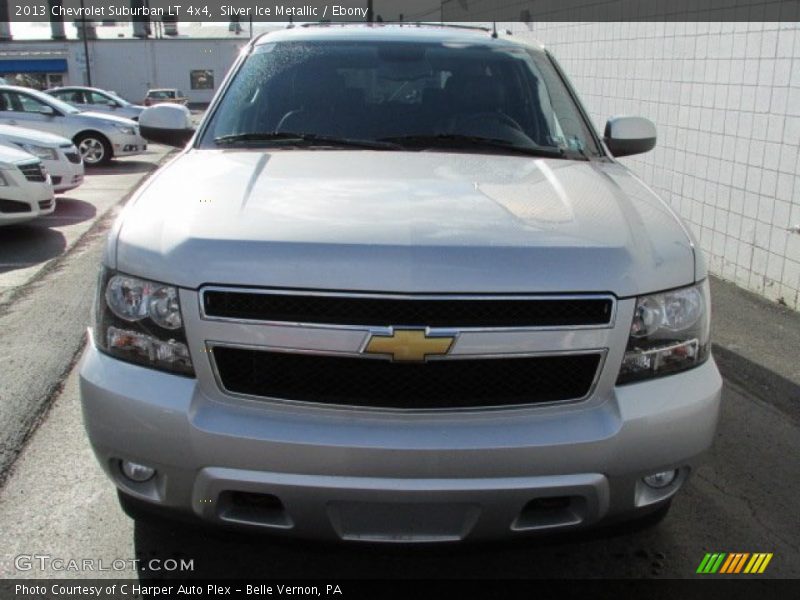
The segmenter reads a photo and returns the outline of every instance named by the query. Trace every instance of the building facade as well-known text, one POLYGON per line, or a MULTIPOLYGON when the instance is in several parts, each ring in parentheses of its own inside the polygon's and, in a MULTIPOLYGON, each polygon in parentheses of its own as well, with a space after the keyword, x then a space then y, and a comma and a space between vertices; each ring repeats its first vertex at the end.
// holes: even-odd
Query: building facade
POLYGON ((657 147, 647 154, 621 159, 658 192, 691 226, 714 274, 792 308, 800 309, 800 34, 800 22, 716 22, 504 23, 519 37, 537 39, 550 48, 571 79, 601 135, 608 116, 623 114, 641 115, 655 122, 659 137, 657 147))

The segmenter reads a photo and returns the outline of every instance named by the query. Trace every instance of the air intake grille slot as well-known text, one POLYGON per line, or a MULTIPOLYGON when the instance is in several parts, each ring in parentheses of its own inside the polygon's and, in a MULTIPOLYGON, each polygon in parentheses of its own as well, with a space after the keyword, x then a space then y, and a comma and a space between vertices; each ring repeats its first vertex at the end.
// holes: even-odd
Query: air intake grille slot
POLYGON ((17 213, 22 213, 31 212, 32 210, 31 206, 26 203, 17 201, 0 199, 0 213, 12 214, 17 213))
POLYGON ((308 355, 217 346, 213 350, 213 356, 222 385, 226 391, 245 395, 337 405, 379 408, 414 409, 448 409, 489 407, 530 404, 582 398, 589 393, 603 355, 595 353, 569 355, 482 359, 432 360, 426 363, 394 363, 386 360, 351 357, 308 355))
POLYGON ((46 175, 42 167, 41 163, 35 163, 33 164, 18 165, 18 167, 22 172, 28 181, 37 182, 42 182, 46 181, 46 175))
POLYGON ((204 312, 209 317, 278 322, 367 326, 409 326, 466 328, 519 327, 600 326, 610 323, 614 302, 609 298, 537 298, 525 299, 496 297, 460 299, 439 298, 435 299, 324 295, 301 295, 239 291, 206 290, 203 295, 204 312))

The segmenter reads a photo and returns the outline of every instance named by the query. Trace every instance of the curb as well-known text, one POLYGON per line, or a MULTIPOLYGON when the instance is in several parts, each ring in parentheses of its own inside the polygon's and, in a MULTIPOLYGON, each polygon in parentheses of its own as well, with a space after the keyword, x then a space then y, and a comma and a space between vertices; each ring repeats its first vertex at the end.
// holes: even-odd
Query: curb
POLYGON ((796 422, 800 424, 800 384, 788 379, 777 373, 735 352, 717 344, 712 344, 712 352, 721 373, 726 382, 743 388, 760 400, 774 406, 796 422))

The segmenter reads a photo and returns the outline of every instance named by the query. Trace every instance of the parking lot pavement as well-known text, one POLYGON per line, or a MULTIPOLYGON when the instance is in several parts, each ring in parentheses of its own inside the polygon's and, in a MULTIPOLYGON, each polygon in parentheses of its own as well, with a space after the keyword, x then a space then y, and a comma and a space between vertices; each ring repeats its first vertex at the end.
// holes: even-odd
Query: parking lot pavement
MULTIPOLYGON (((94 202, 95 215, 52 227, 83 227, 83 232, 63 230, 64 244, 46 269, 38 262, 39 274, 17 289, 10 302, 0 303, 0 479, 4 467, 16 460, 0 490, 0 577, 133 577, 134 571, 57 571, 51 562, 48 569, 25 568, 31 555, 63 559, 102 559, 107 568, 115 560, 183 559, 193 561, 194 571, 179 576, 284 578, 419 577, 469 578, 540 577, 692 577, 705 552, 771 552, 775 554, 764 577, 800 577, 797 508, 800 486, 795 459, 800 453, 800 382, 795 369, 800 316, 720 282, 713 282, 715 353, 726 381, 719 429, 713 450, 676 499, 669 515, 658 527, 640 530, 622 527, 609 532, 496 544, 420 547, 333 545, 286 541, 267 536, 236 535, 172 524, 135 525, 119 510, 112 484, 103 475, 92 454, 82 426, 74 361, 89 323, 95 276, 115 205, 145 171, 133 165, 132 172, 100 176, 86 185, 98 185, 94 202), (41 423, 23 448, 23 442, 36 423, 41 423), (90 220, 99 221, 92 230, 90 220)), ((150 571, 147 577, 172 576, 150 571)))
MULTIPOLYGON (((358 577, 483 578, 568 577, 692 577, 705 552, 774 552, 774 557, 764 577, 800 577, 798 553, 796 499, 800 491, 794 458, 800 453, 800 424, 740 388, 726 385, 719 433, 713 451, 673 504, 672 511, 658 527, 637 531, 615 530, 611 536, 586 536, 477 545, 411 547, 335 545, 284 541, 272 537, 211 532, 185 525, 133 525, 117 506, 115 492, 97 465, 82 430, 76 373, 72 373, 50 414, 31 441, 2 492, 0 507, 0 577, 58 577, 66 574, 50 569, 17 570, 16 556, 44 555, 65 559, 100 558, 107 567, 115 560, 139 559, 145 566, 150 559, 193 560, 194 570, 173 576, 236 578, 327 578, 333 580, 358 577)), ((108 571, 67 572, 68 577, 134 577, 136 573, 108 571)), ((150 578, 170 575, 150 572, 150 578)))
POLYGON ((143 156, 116 161, 107 167, 89 170, 85 184, 59 201, 56 211, 52 216, 23 225, 0 228, 0 333, 0 481, 6 468, 13 461, 27 436, 48 406, 49 401, 58 389, 80 348, 89 319, 94 287, 105 235, 119 205, 139 180, 145 177, 166 156, 167 148, 160 147, 143 156))
POLYGON ((155 167, 170 150, 166 146, 151 145, 145 154, 113 161, 109 166, 87 169, 84 183, 78 188, 57 196, 57 207, 53 214, 22 224, 0 228, 0 305, 13 290, 29 281, 53 259, 62 255, 72 247, 107 211, 121 200, 120 190, 126 191, 155 167))

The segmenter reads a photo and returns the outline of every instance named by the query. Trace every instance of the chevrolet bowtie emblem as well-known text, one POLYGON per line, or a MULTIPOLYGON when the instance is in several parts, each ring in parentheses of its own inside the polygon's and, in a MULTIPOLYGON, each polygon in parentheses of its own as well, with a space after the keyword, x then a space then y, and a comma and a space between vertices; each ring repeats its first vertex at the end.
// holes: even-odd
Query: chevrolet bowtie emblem
POLYGON ((441 336, 429 337, 424 330, 417 329, 395 330, 390 335, 372 334, 363 352, 370 354, 390 355, 395 362, 423 362, 428 356, 443 355, 449 352, 455 340, 455 336, 441 336))

